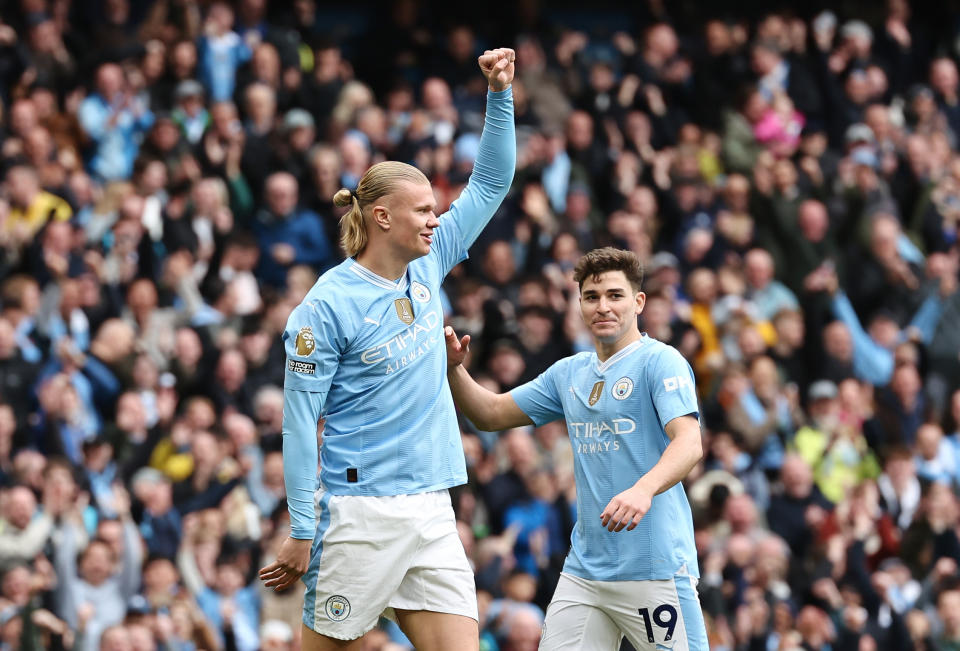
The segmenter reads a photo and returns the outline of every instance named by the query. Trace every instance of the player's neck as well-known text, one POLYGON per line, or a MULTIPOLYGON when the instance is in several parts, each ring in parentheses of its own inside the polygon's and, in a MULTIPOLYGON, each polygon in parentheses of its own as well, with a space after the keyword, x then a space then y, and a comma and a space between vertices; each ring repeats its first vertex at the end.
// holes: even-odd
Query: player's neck
POLYGON ((398 258, 384 247, 369 245, 356 257, 356 261, 365 268, 381 277, 393 282, 401 278, 406 272, 409 261, 398 258))
POLYGON ((631 344, 639 340, 642 336, 638 328, 633 328, 618 339, 612 342, 605 342, 598 339, 594 338, 595 347, 598 360, 602 363, 606 361, 611 357, 631 344))

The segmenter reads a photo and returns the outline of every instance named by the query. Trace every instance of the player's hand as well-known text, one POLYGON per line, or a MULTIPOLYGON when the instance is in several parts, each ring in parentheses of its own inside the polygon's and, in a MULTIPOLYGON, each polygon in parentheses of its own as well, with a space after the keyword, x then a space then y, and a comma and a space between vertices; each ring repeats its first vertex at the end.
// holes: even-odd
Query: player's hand
POLYGON ((275 562, 261 569, 258 576, 264 582, 266 587, 273 587, 275 591, 279 592, 293 585, 308 569, 312 540, 302 540, 288 537, 282 543, 275 562))
POLYGON ((619 532, 625 528, 629 531, 633 530, 651 507, 653 494, 639 483, 613 497, 601 514, 602 525, 612 532, 619 532))
POLYGON ((469 350, 470 335, 465 335, 459 339, 452 327, 446 326, 444 330, 447 353, 447 365, 448 371, 462 364, 469 350))
POLYGON ((509 87, 513 80, 515 69, 515 51, 509 48, 499 48, 492 50, 488 50, 478 57, 478 63, 482 72, 488 81, 489 88, 493 91, 501 91, 509 87))

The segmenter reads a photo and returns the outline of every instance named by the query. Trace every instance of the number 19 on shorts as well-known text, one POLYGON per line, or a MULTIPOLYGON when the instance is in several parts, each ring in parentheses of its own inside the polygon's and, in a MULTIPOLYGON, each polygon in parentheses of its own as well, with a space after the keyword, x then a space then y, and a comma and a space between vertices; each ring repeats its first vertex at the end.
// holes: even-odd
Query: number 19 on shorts
POLYGON ((673 637, 677 622, 677 610, 673 605, 663 604, 654 609, 651 617, 651 611, 647 608, 642 608, 638 609, 639 615, 643 620, 647 637, 649 643, 655 643, 653 625, 666 630, 666 634, 663 638, 664 642, 670 641, 673 637))

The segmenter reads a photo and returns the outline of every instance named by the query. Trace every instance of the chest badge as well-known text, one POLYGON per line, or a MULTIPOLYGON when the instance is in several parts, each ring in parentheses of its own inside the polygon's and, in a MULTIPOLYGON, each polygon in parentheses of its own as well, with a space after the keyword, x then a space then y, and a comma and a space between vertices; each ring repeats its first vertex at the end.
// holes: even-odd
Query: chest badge
POLYGON ((590 406, 594 406, 599 400, 602 395, 603 390, 605 385, 605 381, 597 381, 594 385, 591 391, 588 402, 590 406))
POLYGON ((315 339, 310 326, 304 326, 299 331, 295 340, 296 352, 298 356, 307 357, 315 350, 315 339))
POLYGON ((411 290, 410 292, 413 299, 420 303, 426 303, 430 300, 431 296, 430 290, 424 285, 415 281, 411 285, 411 290))
POLYGON ((408 325, 412 324, 415 318, 412 304, 409 298, 403 297, 405 298, 396 299, 394 302, 398 318, 404 323, 408 325))
POLYGON ((615 399, 620 400, 624 400, 630 396, 634 388, 634 382, 628 377, 622 377, 612 386, 612 394, 615 399))

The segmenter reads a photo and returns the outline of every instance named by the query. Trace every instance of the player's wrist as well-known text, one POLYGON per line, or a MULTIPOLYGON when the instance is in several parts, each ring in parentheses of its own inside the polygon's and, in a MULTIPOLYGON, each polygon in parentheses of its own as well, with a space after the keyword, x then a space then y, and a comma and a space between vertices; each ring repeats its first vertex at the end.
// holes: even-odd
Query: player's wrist
POLYGON ((635 489, 651 496, 651 497, 656 494, 656 488, 652 486, 650 481, 646 475, 639 479, 635 482, 634 487, 635 489))
POLYGON ((491 84, 488 83, 488 91, 492 93, 504 93, 507 91, 511 90, 512 82, 507 84, 501 88, 496 88, 491 84))

